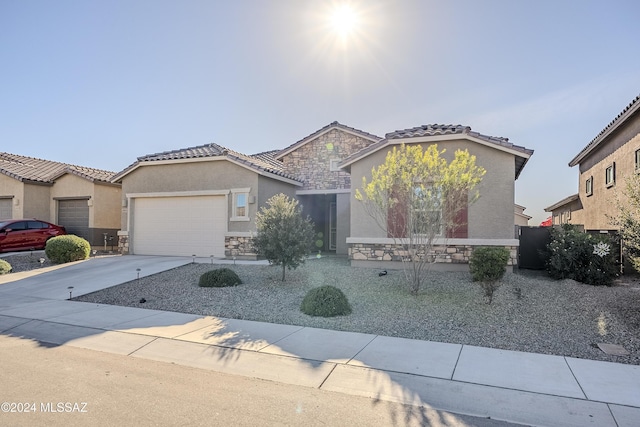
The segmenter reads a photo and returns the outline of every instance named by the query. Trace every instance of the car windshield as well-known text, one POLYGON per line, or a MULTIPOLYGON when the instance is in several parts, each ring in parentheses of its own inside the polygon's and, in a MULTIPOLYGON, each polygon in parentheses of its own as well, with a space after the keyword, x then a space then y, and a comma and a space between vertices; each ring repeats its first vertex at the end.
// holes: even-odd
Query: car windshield
POLYGON ((11 223, 8 221, 2 221, 4 222, 0 222, 0 229, 6 228, 5 227, 9 224, 11 223))

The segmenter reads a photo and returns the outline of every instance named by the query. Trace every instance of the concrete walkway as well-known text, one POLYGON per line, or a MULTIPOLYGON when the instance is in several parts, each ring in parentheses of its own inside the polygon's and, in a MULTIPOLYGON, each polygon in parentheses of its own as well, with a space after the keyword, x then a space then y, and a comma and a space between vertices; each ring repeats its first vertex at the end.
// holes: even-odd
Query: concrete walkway
POLYGON ((76 296, 192 262, 191 258, 125 256, 93 259, 0 285, 0 334, 57 345, 65 345, 143 358, 315 388, 528 425, 623 427, 640 426, 640 366, 424 341, 328 330, 115 306, 67 301, 70 292, 76 296))

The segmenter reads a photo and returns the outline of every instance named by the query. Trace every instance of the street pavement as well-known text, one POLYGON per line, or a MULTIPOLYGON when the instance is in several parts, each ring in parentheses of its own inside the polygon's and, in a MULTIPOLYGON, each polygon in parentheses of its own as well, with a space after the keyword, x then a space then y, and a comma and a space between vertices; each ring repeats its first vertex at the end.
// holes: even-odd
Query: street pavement
MULTIPOLYGON (((628 427, 640 425, 640 366, 452 344, 422 341, 373 335, 134 308, 68 301, 70 293, 76 296, 193 262, 191 258, 130 256, 97 258, 44 272, 37 271, 13 281, 1 275, 0 294, 0 335, 38 342, 43 346, 67 346, 118 354, 131 358, 165 362, 188 367, 369 398, 380 401, 525 425, 548 426, 597 426, 628 427)), ((207 258, 195 262, 212 262, 207 258)))

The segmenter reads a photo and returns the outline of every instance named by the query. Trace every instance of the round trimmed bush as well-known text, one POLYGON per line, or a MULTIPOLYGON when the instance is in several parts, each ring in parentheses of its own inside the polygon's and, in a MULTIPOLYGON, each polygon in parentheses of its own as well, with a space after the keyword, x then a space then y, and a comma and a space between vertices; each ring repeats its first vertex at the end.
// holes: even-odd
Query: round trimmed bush
POLYGON ((469 262, 470 271, 474 281, 489 282, 494 282, 500 280, 506 272, 506 268, 510 255, 509 249, 502 247, 481 247, 475 249, 472 253, 469 262))
POLYGON ((76 235, 62 235, 51 238, 47 242, 45 248, 45 253, 48 259, 57 264, 61 264, 71 262, 87 259, 89 258, 90 250, 90 245, 88 241, 76 235))
POLYGON ((232 270, 228 268, 221 268, 219 269, 213 270, 206 272, 200 276, 199 283, 198 285, 201 287, 223 287, 234 286, 238 285, 242 283, 240 279, 236 273, 232 270))
POLYGON ((0 259, 0 275, 4 274, 9 273, 12 271, 12 266, 6 261, 2 259, 0 259))
POLYGON ((352 310, 347 298, 341 290, 331 285, 327 285, 312 289, 307 293, 302 302, 301 307, 301 311, 306 314, 311 316, 330 317, 350 314, 352 310))

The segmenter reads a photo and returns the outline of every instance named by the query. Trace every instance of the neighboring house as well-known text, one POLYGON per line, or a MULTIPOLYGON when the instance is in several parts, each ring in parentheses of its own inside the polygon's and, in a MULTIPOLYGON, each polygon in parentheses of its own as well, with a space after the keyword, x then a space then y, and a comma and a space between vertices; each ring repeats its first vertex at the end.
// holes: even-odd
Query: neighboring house
POLYGON ((70 234, 76 234, 86 239, 94 246, 104 245, 106 232, 108 245, 117 245, 117 233, 120 227, 121 185, 110 183, 115 173, 107 171, 0 152, 0 219, 36 218, 64 226, 70 234))
POLYGON ((516 226, 527 226, 529 225, 529 221, 532 217, 528 215, 524 214, 525 207, 517 204, 515 204, 514 207, 514 222, 516 226))
POLYGON ((251 155, 245 155, 215 144, 211 144, 144 156, 114 177, 114 181, 122 184, 123 193, 120 246, 123 253, 140 254, 257 258, 251 246, 251 236, 256 232, 255 215, 271 196, 280 193, 299 198, 306 214, 311 216, 316 226, 317 250, 347 254, 346 238, 349 234, 349 202, 350 176, 336 167, 339 162, 358 150, 380 140, 379 137, 334 122, 284 149, 251 155))
MULTIPOLYGON (((384 163, 388 150, 400 144, 420 144, 424 148, 436 143, 439 150, 446 149, 445 157, 449 162, 457 149, 467 150, 476 157, 476 165, 486 168, 486 174, 478 188, 481 197, 461 215, 467 218, 466 223, 456 229, 454 235, 443 230, 443 235, 435 241, 434 252, 441 268, 453 269, 466 264, 474 247, 483 246, 503 246, 509 248, 511 253, 510 265, 517 265, 517 250, 519 243, 514 237, 514 203, 515 181, 534 151, 512 144, 505 138, 492 137, 472 131, 470 127, 446 125, 426 125, 418 127, 389 133, 386 138, 360 151, 342 162, 341 167, 350 173, 353 182, 362 182, 363 177, 371 180, 371 169, 384 163)), ((379 265, 400 260, 402 248, 395 245, 394 239, 388 236, 365 211, 362 204, 355 200, 355 188, 351 189, 351 233, 347 240, 352 265, 369 266, 373 260, 379 265)))
POLYGON ((574 224, 584 224, 583 212, 584 212, 581 200, 579 194, 574 194, 546 208, 545 211, 551 213, 551 225, 574 224))
POLYGON ((507 139, 484 136, 461 126, 437 126, 421 131, 415 129, 388 134, 384 139, 366 132, 333 122, 286 148, 252 155, 242 154, 216 144, 210 144, 143 156, 114 177, 112 181, 122 184, 122 209, 120 247, 123 253, 140 254, 256 258, 250 240, 256 231, 255 215, 272 195, 283 193, 300 201, 304 214, 311 217, 316 227, 315 248, 320 251, 329 251, 350 256, 355 261, 359 261, 367 249, 387 241, 384 233, 374 229, 354 196, 353 181, 359 186, 363 177, 382 161, 391 146, 402 143, 437 143, 452 156, 456 148, 467 148, 488 171, 481 186, 481 199, 467 210, 469 220, 461 234, 450 240, 456 249, 456 254, 448 253, 446 262, 466 263, 471 248, 480 245, 497 245, 509 247, 513 252, 514 263, 518 241, 514 238, 514 182, 533 151, 509 143, 507 139))
POLYGON ((579 192, 546 208, 545 211, 551 212, 554 224, 568 223, 582 225, 586 231, 610 231, 616 229, 610 222, 610 218, 617 216, 616 198, 624 199, 623 192, 626 178, 640 172, 640 96, 638 96, 588 144, 569 162, 569 166, 579 166, 579 192))

